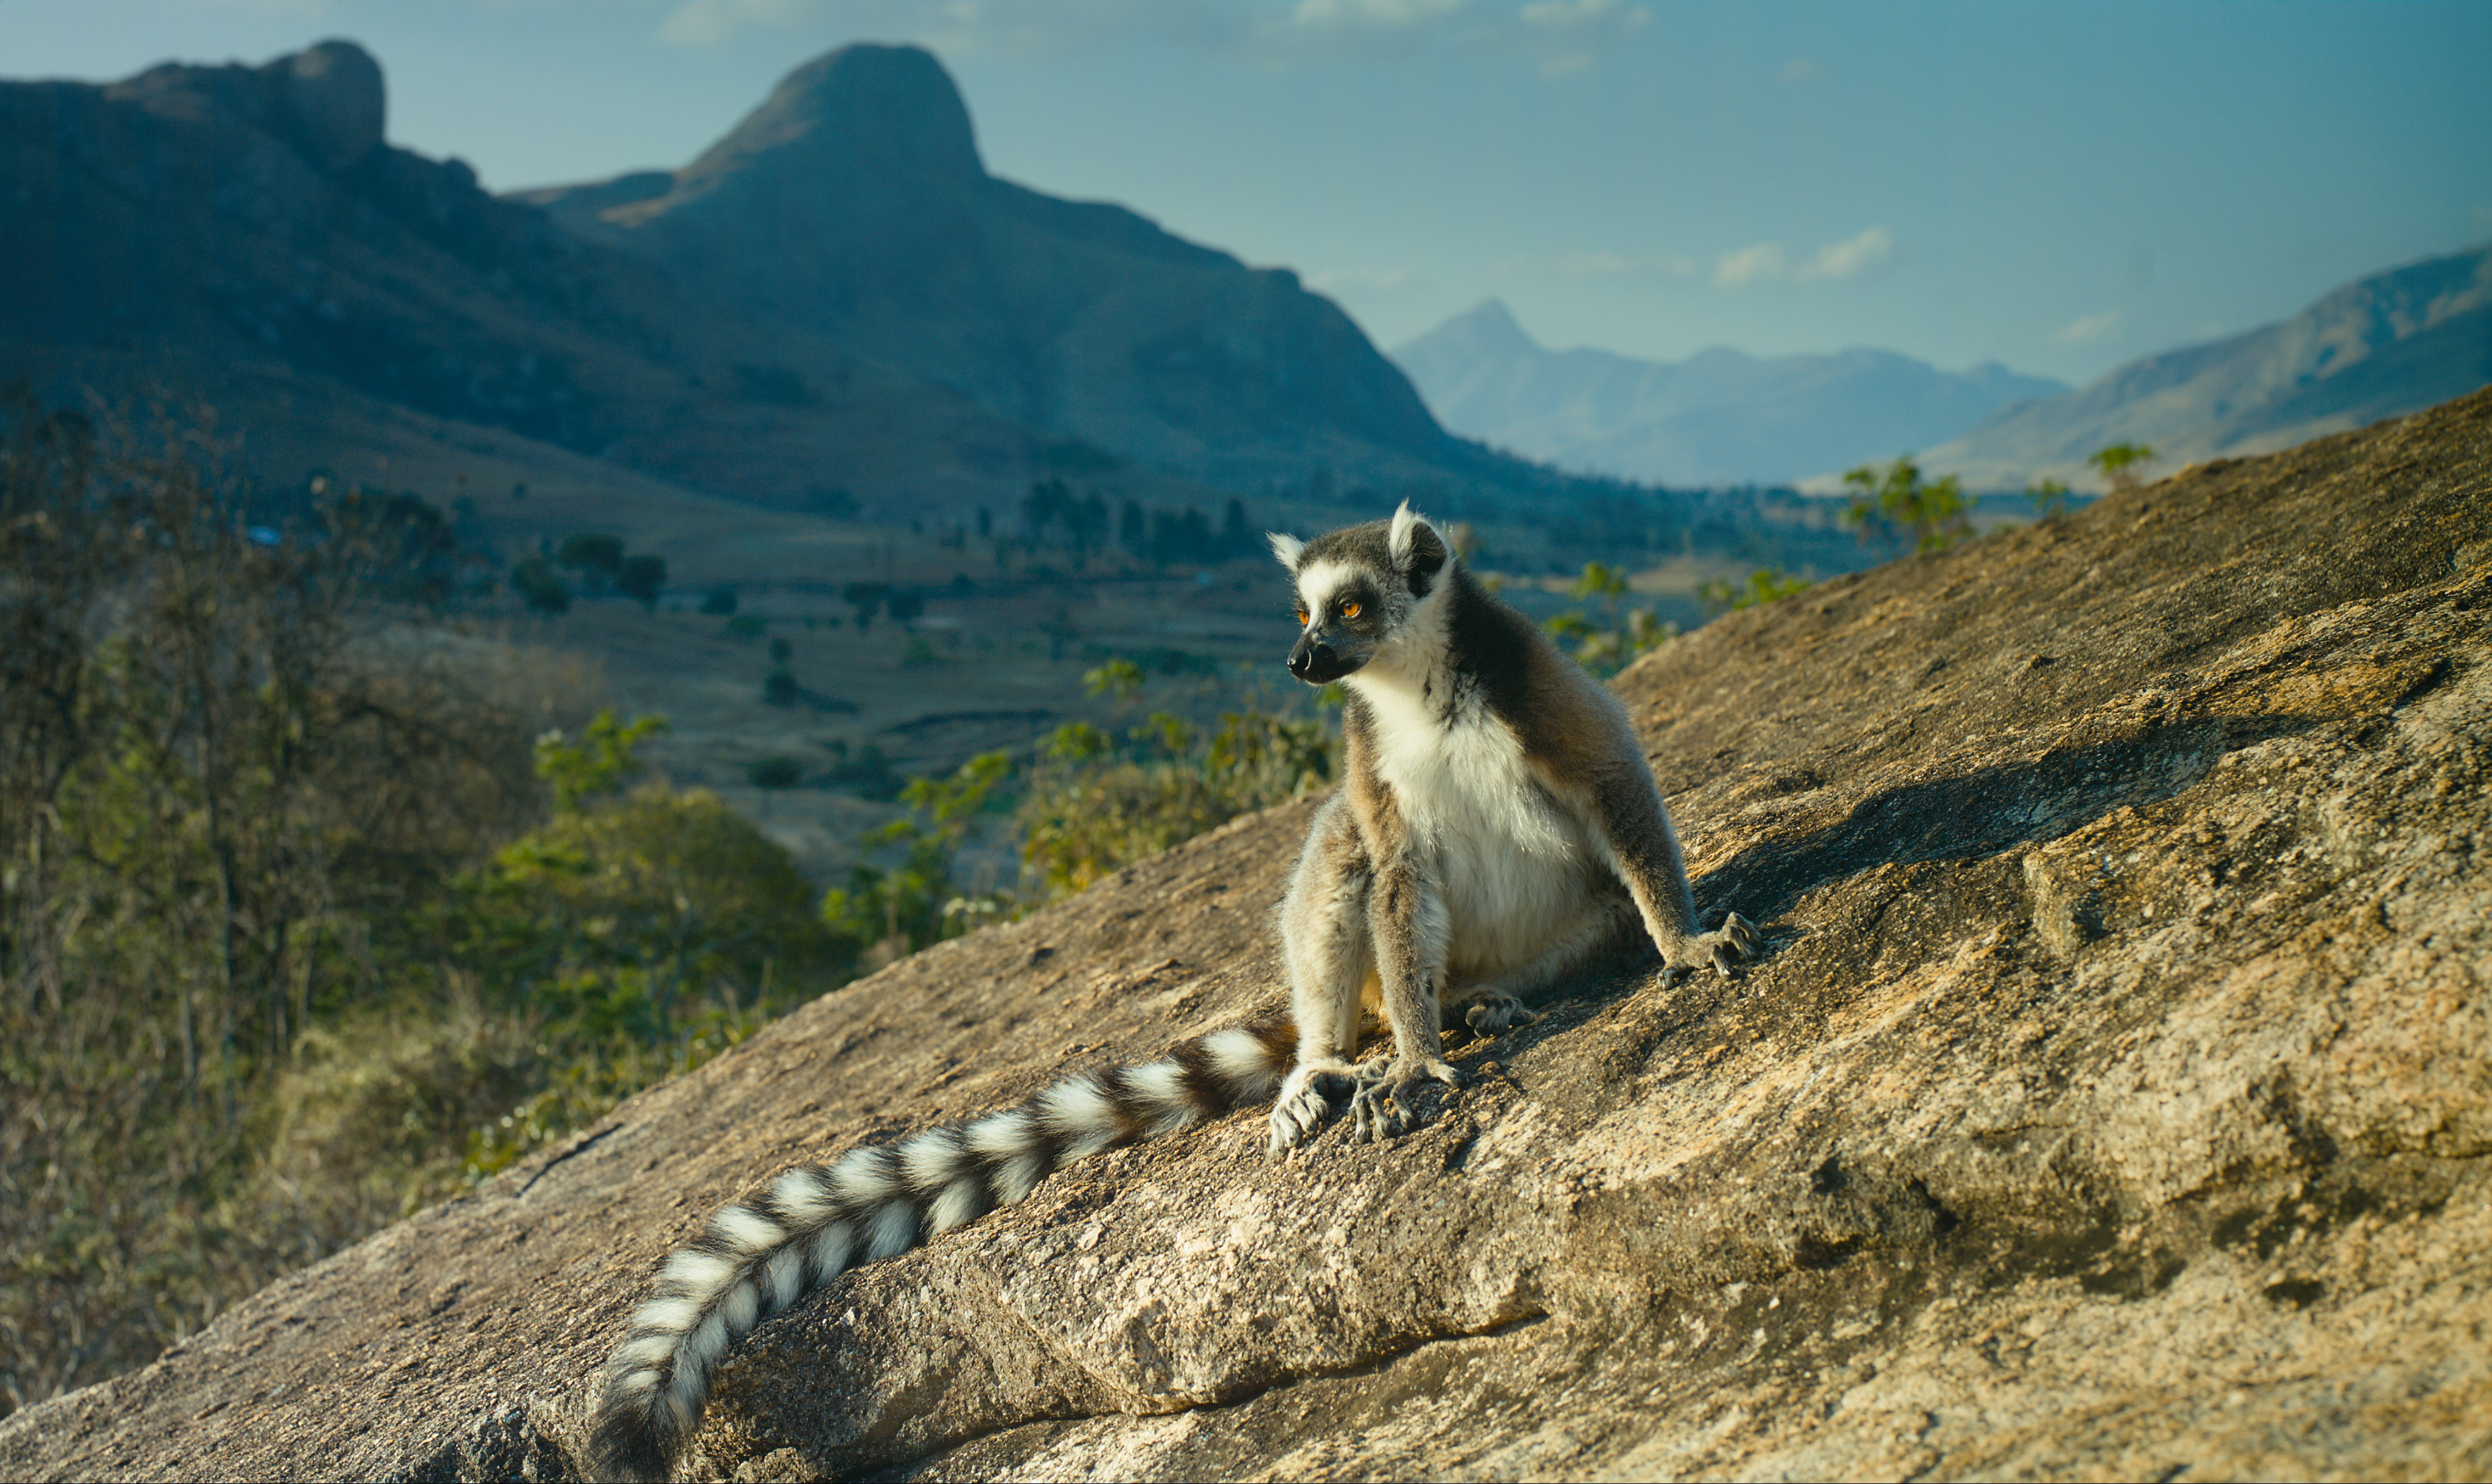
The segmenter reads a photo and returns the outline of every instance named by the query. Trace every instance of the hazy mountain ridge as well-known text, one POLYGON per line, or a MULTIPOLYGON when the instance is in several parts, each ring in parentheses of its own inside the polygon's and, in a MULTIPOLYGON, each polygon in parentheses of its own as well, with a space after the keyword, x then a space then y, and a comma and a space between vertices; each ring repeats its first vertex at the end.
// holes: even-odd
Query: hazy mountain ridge
POLYGON ((1116 206, 1057 200, 985 174, 958 93, 930 54, 912 48, 852 47, 809 64, 693 166, 514 199, 485 193, 469 167, 386 145, 382 69, 353 43, 333 42, 255 67, 167 64, 116 83, 0 82, 0 375, 32 374, 47 398, 164 385, 223 407, 229 427, 270 421, 270 388, 293 408, 349 398, 502 429, 733 498, 796 509, 845 491, 868 513, 951 518, 1015 499, 1072 438, 1083 469, 1110 467, 1126 496, 1202 506, 1217 497, 1195 479, 1246 490, 1468 485, 1550 491, 1565 481, 1443 432, 1403 377, 1338 308, 1281 270, 1255 271, 1116 206))
POLYGON ((1354 465, 1475 463, 1479 455, 1440 430, 1413 389, 1335 304, 1306 290, 1289 270, 1251 270, 1229 254, 1183 240, 1121 206, 1060 200, 987 174, 964 103, 940 63, 918 47, 852 45, 800 67, 727 135, 680 171, 642 171, 602 183, 524 192, 582 237, 645 253, 695 292, 772 321, 813 329, 840 345, 960 390, 990 410, 1048 432, 1215 481, 1245 483, 1305 474, 1313 456, 1354 465))
POLYGON ((377 402, 490 426, 762 503, 798 504, 814 482, 955 504, 1027 469, 1036 437, 947 390, 840 350, 816 335, 746 321, 693 299, 644 260, 578 241, 533 209, 491 197, 460 161, 434 161, 380 142, 385 100, 379 66, 351 43, 332 43, 258 67, 164 65, 115 84, 0 83, 0 191, 21 207, 0 217, 0 368, 125 390, 165 377, 185 394, 223 403, 230 425, 249 426, 269 372, 315 401, 342 387, 377 402))
POLYGON ((2169 465, 2215 456, 2268 451, 2443 402, 2492 382, 2492 245, 2399 267, 2345 284, 2287 320, 2245 333, 2132 361, 2079 391, 2001 413, 1921 455, 1931 468, 1958 472, 1973 488, 2015 487, 2043 475, 2081 484, 2098 482, 2082 461, 2096 450, 2119 441, 2151 445, 2169 465))
POLYGON ((1446 426, 1518 452, 1568 467, 1683 486, 1786 481, 1925 446, 2013 404, 2064 392, 2064 383, 2016 373, 1993 362, 1954 374, 1895 353, 1858 348, 1829 355, 1755 358, 1718 347, 1677 363, 1651 362, 1593 349, 1552 351, 1537 344, 1494 298, 1391 352, 1446 426))

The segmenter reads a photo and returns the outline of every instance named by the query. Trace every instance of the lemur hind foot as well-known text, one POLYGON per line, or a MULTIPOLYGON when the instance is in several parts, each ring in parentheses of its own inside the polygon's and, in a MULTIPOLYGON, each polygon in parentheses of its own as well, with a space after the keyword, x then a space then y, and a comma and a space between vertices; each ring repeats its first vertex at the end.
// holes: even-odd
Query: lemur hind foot
POLYGON ((1494 1035, 1513 1028, 1536 1023, 1542 1015, 1528 1008, 1521 999, 1509 994, 1496 993, 1475 997, 1464 1010, 1464 1023, 1474 1033, 1481 1035, 1494 1035))
POLYGON ((1349 1110, 1351 1143, 1380 1142, 1412 1131, 1424 1122, 1427 1110, 1421 1106, 1422 1093, 1439 1102, 1468 1082, 1464 1074, 1441 1059, 1410 1060, 1381 1054, 1358 1065, 1353 1076, 1349 1110))
POLYGON ((1685 938, 1669 957, 1668 972, 1676 975, 1708 966, 1721 977, 1732 977, 1736 965, 1761 957, 1765 940, 1761 932, 1749 921, 1735 911, 1725 911, 1719 928, 1685 938))

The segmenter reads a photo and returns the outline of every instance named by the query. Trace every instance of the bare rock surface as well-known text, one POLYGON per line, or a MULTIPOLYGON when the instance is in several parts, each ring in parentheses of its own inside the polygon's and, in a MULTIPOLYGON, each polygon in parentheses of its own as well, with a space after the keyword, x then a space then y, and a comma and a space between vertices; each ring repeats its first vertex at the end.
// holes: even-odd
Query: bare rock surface
MULTIPOLYGON (((1701 896, 1766 923, 1770 952, 1739 980, 1664 980, 1646 963, 1567 986, 1538 1026, 1457 1047, 1479 1080, 1422 1131, 1377 1150, 1327 1136, 1292 1161, 1264 1161, 1259 1114, 1076 1166, 1022 1205, 834 1284, 757 1332, 727 1366, 686 1472, 727 1478, 1516 1477, 2480 1477, 2492 1472, 2492 948, 2485 858, 2492 791, 2492 392, 2270 458, 2205 466, 2062 520, 1839 581, 1707 626, 1621 678, 1690 844, 1701 896)), ((273 1286, 150 1367, 0 1422, 0 1476, 565 1477, 574 1470, 591 1376, 660 1258, 716 1205, 794 1161, 999 1105, 1070 1068, 1140 1056, 1277 996, 1268 917, 1309 806, 1299 803, 1197 840, 1044 914, 923 953, 815 1004, 549 1154, 273 1286)))

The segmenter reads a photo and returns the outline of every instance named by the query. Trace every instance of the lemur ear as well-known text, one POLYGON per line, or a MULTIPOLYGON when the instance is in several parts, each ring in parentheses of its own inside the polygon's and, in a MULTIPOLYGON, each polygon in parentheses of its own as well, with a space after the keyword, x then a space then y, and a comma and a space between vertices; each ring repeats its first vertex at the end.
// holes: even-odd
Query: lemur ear
POLYGON ((1281 564, 1294 571, 1306 544, 1292 535, 1266 532, 1266 538, 1274 555, 1281 564))
POLYGON ((1424 517, 1412 511, 1407 500, 1399 507, 1392 520, 1388 539, 1388 552, 1394 564, 1408 574, 1412 594, 1423 597, 1431 585, 1431 579, 1444 565, 1448 554, 1446 546, 1431 523, 1424 517))

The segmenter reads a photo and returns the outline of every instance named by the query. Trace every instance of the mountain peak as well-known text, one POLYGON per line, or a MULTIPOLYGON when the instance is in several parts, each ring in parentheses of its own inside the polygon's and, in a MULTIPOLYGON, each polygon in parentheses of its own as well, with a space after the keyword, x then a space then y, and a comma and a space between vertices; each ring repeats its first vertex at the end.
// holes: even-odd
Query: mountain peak
POLYGON ((1394 358, 1406 362, 1414 355, 1422 360, 1449 355, 1495 358, 1540 355, 1540 345, 1522 328, 1499 298, 1490 297, 1394 351, 1394 358))
POLYGON ((760 106, 682 173, 685 179, 730 171, 761 155, 774 155, 845 172, 897 173, 946 178, 982 178, 984 174, 966 106, 950 75, 930 52, 915 46, 856 44, 826 53, 786 74, 760 106))

